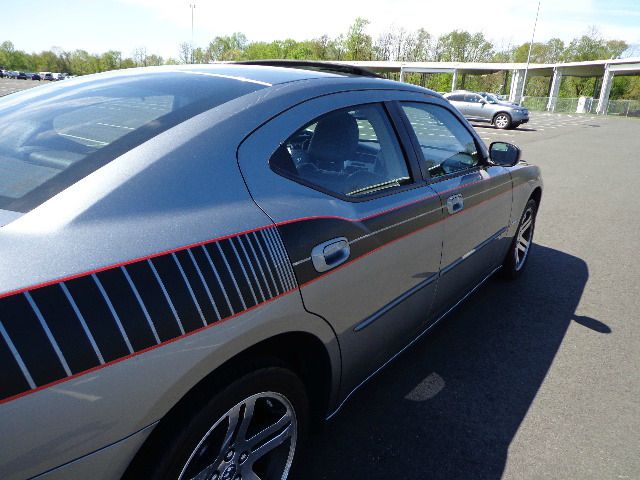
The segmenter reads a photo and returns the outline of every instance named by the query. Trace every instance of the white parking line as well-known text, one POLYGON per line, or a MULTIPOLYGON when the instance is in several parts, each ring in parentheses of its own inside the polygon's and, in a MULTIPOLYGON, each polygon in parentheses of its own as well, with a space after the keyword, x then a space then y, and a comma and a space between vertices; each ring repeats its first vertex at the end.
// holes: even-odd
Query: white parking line
POLYGON ((101 125, 110 127, 119 128, 130 130, 135 130, 135 128, 118 125, 104 123, 100 122, 97 122, 97 125, 101 125))
POLYGON ((108 142, 105 142, 88 138, 69 134, 62 133, 58 132, 59 135, 70 137, 83 140, 97 143, 101 145, 108 145, 108 142))

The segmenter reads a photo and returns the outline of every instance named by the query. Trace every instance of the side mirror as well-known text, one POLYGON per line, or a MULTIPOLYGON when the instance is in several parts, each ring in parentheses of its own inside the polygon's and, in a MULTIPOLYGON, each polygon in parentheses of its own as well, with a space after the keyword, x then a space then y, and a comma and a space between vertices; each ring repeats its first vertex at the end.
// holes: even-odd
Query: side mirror
POLYGON ((521 152, 519 148, 513 144, 502 142, 492 142, 489 148, 490 158, 494 164, 507 167, 515 166, 520 161, 521 152))
POLYGON ((482 98, 480 98, 479 103, 483 105, 488 103, 486 99, 482 98))

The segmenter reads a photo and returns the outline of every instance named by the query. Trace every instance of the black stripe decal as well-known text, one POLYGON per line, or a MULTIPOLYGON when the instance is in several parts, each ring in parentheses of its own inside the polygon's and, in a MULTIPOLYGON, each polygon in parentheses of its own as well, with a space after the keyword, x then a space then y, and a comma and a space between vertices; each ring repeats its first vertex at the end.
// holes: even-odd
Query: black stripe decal
POLYGON ((68 376, 65 371, 53 347, 28 301, 23 293, 2 299, 0 310, 0 316, 5 329, 15 348, 26 367, 36 386, 40 386, 68 376))
POLYGON ((506 226, 487 239, 482 242, 471 250, 461 257, 452 262, 448 265, 441 269, 440 276, 443 276, 459 265, 471 256, 477 252, 502 235, 507 230, 506 226))
POLYGON ((3 340, 0 340, 0 364, 2 367, 0 370, 0 398, 5 398, 19 393, 26 390, 37 388, 25 364, 1 321, 0 322, 0 336, 3 340))
POLYGON ((38 306, 41 314, 47 323, 53 336, 56 340, 60 350, 64 353, 64 357, 70 371, 69 375, 100 365, 100 360, 71 305, 68 301, 62 288, 46 288, 32 291, 31 294, 34 301, 38 306))
POLYGON ((0 403, 134 354, 156 346, 235 315, 278 296, 293 288, 293 274, 286 253, 274 227, 268 227, 269 233, 255 231, 179 250, 54 283, 0 298, 0 403))
POLYGON ((154 327, 161 342, 167 341, 182 335, 179 325, 167 300, 149 264, 145 261, 132 264, 124 267, 130 277, 132 282, 139 294, 140 298, 153 322, 154 327))

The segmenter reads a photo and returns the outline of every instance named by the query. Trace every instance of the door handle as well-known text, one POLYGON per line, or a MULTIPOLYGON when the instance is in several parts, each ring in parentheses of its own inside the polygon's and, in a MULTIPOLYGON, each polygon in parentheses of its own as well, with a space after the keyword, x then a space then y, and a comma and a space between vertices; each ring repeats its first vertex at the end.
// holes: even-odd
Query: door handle
POLYGON ((344 237, 338 237, 322 243, 313 248, 311 254, 311 258, 315 269, 319 272, 325 272, 343 263, 349 258, 350 250, 348 239, 344 237))
POLYGON ((464 202, 462 194, 458 194, 452 196, 447 199, 447 209, 449 214, 452 215, 458 212, 464 208, 464 202))

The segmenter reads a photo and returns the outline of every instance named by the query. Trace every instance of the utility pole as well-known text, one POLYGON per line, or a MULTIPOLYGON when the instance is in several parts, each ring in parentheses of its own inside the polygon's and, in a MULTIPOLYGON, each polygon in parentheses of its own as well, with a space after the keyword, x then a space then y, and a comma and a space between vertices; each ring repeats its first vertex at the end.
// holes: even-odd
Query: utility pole
POLYGON ((528 70, 530 62, 531 53, 535 35, 535 32, 537 24, 540 7, 541 0, 539 0, 533 29, 532 36, 528 52, 527 60, 524 77, 523 83, 522 98, 521 103, 523 99, 524 100, 528 70))
POLYGON ((194 10, 196 7, 195 3, 191 4, 189 4, 191 11, 191 62, 193 65, 194 61, 194 10))

